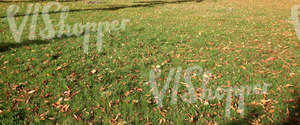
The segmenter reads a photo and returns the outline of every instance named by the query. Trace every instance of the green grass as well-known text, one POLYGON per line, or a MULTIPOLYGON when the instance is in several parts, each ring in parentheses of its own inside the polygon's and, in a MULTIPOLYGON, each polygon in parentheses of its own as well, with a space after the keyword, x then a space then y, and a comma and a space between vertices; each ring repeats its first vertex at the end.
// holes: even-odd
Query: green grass
MULTIPOLYGON (((299 42, 290 19, 290 8, 300 2, 294 1, 268 0, 264 1, 258 0, 249 1, 245 0, 205 0, 201 2, 194 1, 178 3, 155 4, 143 7, 131 7, 114 10, 97 10, 92 8, 108 8, 137 5, 144 5, 148 3, 133 3, 139 0, 127 1, 111 1, 101 4, 84 4, 80 2, 63 2, 63 6, 69 6, 71 10, 82 10, 80 11, 70 12, 66 23, 70 25, 77 23, 100 22, 126 19, 130 19, 125 30, 108 33, 103 37, 103 47, 101 52, 96 51, 96 33, 91 34, 89 54, 83 53, 83 36, 45 40, 38 38, 33 41, 28 40, 29 23, 26 26, 19 44, 15 42, 9 28, 7 18, 0 18, 0 89, 0 124, 49 124, 53 123, 66 124, 78 123, 131 124, 161 123, 166 124, 204 124, 209 123, 230 124, 251 123, 270 124, 295 123, 299 118, 299 105, 300 53, 299 42), (211 72, 213 76, 208 84, 213 88, 228 86, 245 86, 266 83, 273 84, 267 95, 255 95, 247 96, 245 101, 246 107, 245 117, 241 118, 237 111, 232 111, 232 118, 225 118, 225 99, 208 101, 210 105, 205 105, 199 100, 193 104, 186 103, 179 99, 177 105, 171 105, 169 92, 163 103, 163 107, 159 108, 153 101, 153 97, 150 86, 144 85, 149 79, 149 73, 156 65, 160 65, 163 72, 161 79, 157 81, 162 86, 171 68, 181 67, 185 69, 191 66, 197 65, 211 72), (269 103, 262 103, 263 100, 271 99, 269 103), (92 73, 94 69, 98 72, 92 73), (137 90, 142 87, 142 91, 137 90)), ((0 16, 6 16, 6 10, 9 5, 16 4, 20 7, 20 14, 24 14, 28 3, 0 3, 0 16)), ((201 88, 201 78, 193 78, 193 84, 195 88, 201 88)), ((50 14, 54 25, 59 21, 60 13, 50 14)), ((38 29, 45 27, 41 16, 38 16, 38 29)), ((23 16, 17 18, 18 25, 22 21, 23 16)), ((179 92, 184 91, 185 87, 181 86, 179 92)), ((45 6, 47 2, 39 2, 45 6)), ((234 99, 234 105, 238 101, 234 99)))

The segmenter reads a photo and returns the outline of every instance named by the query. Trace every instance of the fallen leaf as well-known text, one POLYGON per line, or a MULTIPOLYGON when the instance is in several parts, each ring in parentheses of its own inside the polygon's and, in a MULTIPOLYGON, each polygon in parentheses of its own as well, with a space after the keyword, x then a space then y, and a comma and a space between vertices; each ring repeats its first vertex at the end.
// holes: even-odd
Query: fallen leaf
POLYGON ((244 66, 239 66, 243 69, 246 70, 246 67, 244 66))
POLYGON ((130 93, 128 90, 126 93, 125 91, 125 96, 127 97, 130 93))
POLYGON ((63 63, 62 66, 65 67, 69 65, 67 63, 63 63))
POLYGON ((80 117, 76 116, 78 115, 73 114, 73 115, 76 120, 80 120, 80 117))
POLYGON ((288 74, 292 77, 296 74, 294 73, 293 73, 288 74))
POLYGON ((132 100, 133 105, 134 104, 140 102, 137 100, 132 100))
POLYGON ((59 70, 63 67, 59 66, 55 69, 58 70, 59 70))
POLYGON ((208 101, 206 101, 205 100, 204 105, 209 105, 208 101))
POLYGON ((268 111, 270 112, 268 113, 272 113, 276 111, 273 109, 268 111))
POLYGON ((266 99, 263 99, 261 100, 262 104, 265 104, 271 101, 270 99, 264 100, 266 99))
POLYGON ((244 110, 237 109, 238 114, 239 113, 242 113, 243 111, 244 110))
POLYGON ((97 72, 97 71, 98 70, 94 69, 90 72, 93 74, 97 72))
POLYGON ((48 57, 50 57, 50 54, 48 53, 44 54, 48 57))
POLYGON ((202 60, 186 60, 186 62, 200 62, 202 60))
POLYGON ((4 61, 3 65, 4 64, 6 64, 10 61, 4 61))
POLYGON ((69 104, 65 104, 67 105, 64 105, 60 111, 61 112, 66 112, 68 109, 70 105, 69 104))
POLYGON ((71 100, 71 97, 66 97, 68 98, 64 98, 64 101, 68 101, 71 100))
POLYGON ((31 94, 35 92, 37 90, 32 90, 27 93, 30 94, 31 94))
POLYGON ((271 58, 266 59, 266 61, 273 61, 277 58, 273 57, 269 57, 271 58))
POLYGON ((137 88, 138 93, 139 92, 142 92, 144 90, 141 88, 137 88))
POLYGON ((202 31, 201 30, 198 34, 200 37, 202 35, 202 31))
POLYGON ((289 87, 293 87, 295 85, 287 84, 284 86, 285 88, 289 87))
POLYGON ((49 120, 55 120, 55 118, 53 117, 48 117, 49 120))
POLYGON ((26 100, 22 99, 15 99, 15 101, 20 102, 24 102, 26 100))

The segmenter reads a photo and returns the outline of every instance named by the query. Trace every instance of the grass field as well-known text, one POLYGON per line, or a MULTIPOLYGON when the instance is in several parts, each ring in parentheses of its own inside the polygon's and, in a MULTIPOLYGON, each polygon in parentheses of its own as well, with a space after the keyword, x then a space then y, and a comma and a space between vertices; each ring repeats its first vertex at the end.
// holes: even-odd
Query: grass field
MULTIPOLYGON (((34 40, 28 40, 29 25, 33 15, 30 16, 21 38, 21 43, 16 43, 10 30, 6 12, 7 8, 14 4, 20 7, 19 14, 16 18, 18 25, 23 21, 27 5, 31 2, 0 2, 0 115, 0 124, 50 124, 54 123, 63 124, 281 124, 296 124, 300 122, 299 114, 300 54, 300 42, 297 38, 291 19, 291 7, 300 3, 296 0, 214 0, 192 1, 149 1, 134 0, 114 1, 106 0, 98 3, 74 2, 60 2, 65 6, 69 6, 70 10, 66 23, 70 25, 77 23, 99 22, 129 19, 125 30, 108 32, 104 34, 102 51, 98 52, 96 46, 96 32, 90 33, 91 40, 88 54, 83 52, 83 44, 84 36, 73 36, 43 40, 38 37, 34 40), (167 91, 162 108, 156 104, 150 86, 146 84, 149 80, 149 74, 151 70, 160 67, 162 75, 157 82, 162 87, 171 68, 181 67, 185 69, 195 64, 212 73, 207 86, 212 88, 221 87, 226 88, 230 87, 247 86, 267 83, 272 85, 265 94, 245 96, 245 105, 244 116, 240 116, 237 109, 238 99, 233 97, 231 118, 225 117, 225 98, 218 100, 197 99, 196 103, 187 103, 179 99, 177 104, 170 104, 171 91, 167 91)), ((192 82, 196 90, 201 89, 202 83, 200 77, 193 77, 192 82)), ((59 22, 61 12, 49 13, 54 25, 59 22)), ((45 27, 40 14, 37 18, 37 29, 45 27)), ((182 85, 179 89, 178 98, 187 90, 182 85)), ((48 2, 38 2, 44 6, 48 2)))

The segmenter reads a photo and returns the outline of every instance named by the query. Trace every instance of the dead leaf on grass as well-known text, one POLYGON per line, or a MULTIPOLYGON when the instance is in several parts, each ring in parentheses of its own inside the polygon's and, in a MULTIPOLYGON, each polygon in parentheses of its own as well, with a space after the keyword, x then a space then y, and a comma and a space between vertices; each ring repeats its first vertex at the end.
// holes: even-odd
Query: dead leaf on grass
POLYGON ((93 74, 97 72, 97 71, 98 70, 94 69, 90 72, 93 74))

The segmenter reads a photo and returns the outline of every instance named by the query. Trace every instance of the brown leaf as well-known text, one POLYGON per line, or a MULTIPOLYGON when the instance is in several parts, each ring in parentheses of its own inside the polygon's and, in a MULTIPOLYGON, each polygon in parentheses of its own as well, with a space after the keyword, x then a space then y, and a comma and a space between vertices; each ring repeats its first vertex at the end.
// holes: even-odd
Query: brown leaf
POLYGON ((267 103, 272 101, 270 99, 264 100, 266 99, 263 99, 261 100, 262 104, 266 104, 267 103))
POLYGON ((67 63, 63 63, 62 66, 65 67, 69 65, 67 63))
POLYGON ((242 113, 243 111, 244 110, 237 109, 238 114, 239 113, 242 113))
POLYGON ((60 112, 66 112, 68 109, 70 105, 68 104, 64 105, 61 109, 60 112))
POLYGON ((272 61, 272 62, 277 58, 273 57, 268 57, 270 58, 266 59, 266 61, 272 61))
POLYGON ((59 70, 63 67, 59 66, 55 69, 58 70, 59 70))
POLYGON ((73 115, 76 120, 80 120, 82 119, 78 116, 74 114, 73 115))
POLYGON ((142 88, 138 88, 136 89, 138 92, 142 92, 144 90, 142 88))
POLYGON ((68 98, 64 98, 64 101, 68 101, 71 100, 71 97, 66 97, 68 98))
POLYGON ((242 65, 240 67, 245 70, 246 70, 246 67, 242 65))
POLYGON ((295 85, 287 84, 284 86, 285 88, 292 87, 295 85))
POLYGON ((202 60, 186 60, 186 62, 200 62, 202 60))
POLYGON ((26 100, 22 99, 15 99, 15 101, 20 102, 24 102, 26 100))
POLYGON ((295 73, 291 73, 289 74, 290 76, 291 77, 295 76, 295 73))
POLYGON ((41 63, 45 64, 49 63, 49 60, 46 60, 41 63))
POLYGON ((286 103, 296 102, 296 100, 294 99, 288 99, 283 101, 286 103))
POLYGON ((3 65, 4 64, 6 64, 10 61, 4 61, 3 65))
POLYGON ((135 104, 139 102, 138 100, 132 100, 132 103, 135 104))
POLYGON ((48 113, 50 111, 47 111, 39 115, 41 117, 45 117, 48 113))

